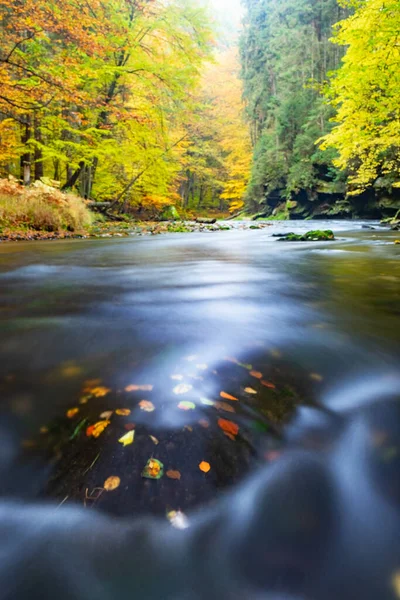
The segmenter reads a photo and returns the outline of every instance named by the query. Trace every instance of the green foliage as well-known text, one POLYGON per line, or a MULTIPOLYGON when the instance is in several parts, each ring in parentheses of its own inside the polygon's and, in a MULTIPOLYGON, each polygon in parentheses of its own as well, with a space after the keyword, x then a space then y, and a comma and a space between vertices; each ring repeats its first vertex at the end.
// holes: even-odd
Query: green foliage
POLYGON ((312 190, 320 179, 335 179, 337 175, 332 163, 332 152, 326 152, 315 146, 315 141, 330 129, 329 120, 333 113, 332 109, 323 102, 320 91, 328 72, 336 68, 340 59, 340 52, 330 41, 332 26, 344 13, 335 0, 281 0, 244 0, 247 12, 241 43, 242 74, 254 149, 252 172, 247 194, 249 205, 255 209, 273 192, 278 192, 281 196, 289 198, 301 190, 312 190))

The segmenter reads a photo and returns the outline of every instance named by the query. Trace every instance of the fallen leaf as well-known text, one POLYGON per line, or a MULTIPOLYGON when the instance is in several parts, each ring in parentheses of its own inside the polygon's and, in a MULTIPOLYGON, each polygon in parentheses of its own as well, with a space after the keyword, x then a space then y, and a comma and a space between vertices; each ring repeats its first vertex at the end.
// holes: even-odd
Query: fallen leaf
POLYGON ((181 478, 181 473, 178 471, 174 470, 170 470, 166 472, 166 476, 171 479, 178 480, 182 479, 181 478))
POLYGON ((234 401, 238 401, 238 398, 235 397, 223 391, 221 392, 220 393, 220 397, 221 397, 228 400, 234 401))
POLYGON ((179 511, 171 511, 167 513, 167 517, 171 524, 171 525, 177 529, 183 530, 188 528, 189 526, 189 521, 185 514, 182 512, 178 510, 179 511))
POLYGON ((270 351, 270 355, 274 358, 280 358, 282 357, 282 353, 279 350, 273 349, 270 351))
POLYGON ((226 436, 233 441, 236 441, 236 437, 232 434, 228 432, 224 431, 224 435, 226 436))
POLYGON ((107 395, 111 390, 110 389, 103 386, 98 386, 96 387, 91 388, 89 387, 84 389, 83 391, 97 398, 103 397, 107 395))
POLYGON ((185 425, 184 428, 184 430, 186 430, 190 432, 193 432, 193 428, 191 426, 187 425, 185 425))
POLYGON ((104 412, 100 414, 100 418, 103 419, 109 420, 113 413, 113 411, 109 410, 111 411, 104 411, 104 412))
POLYGON ((178 405, 178 407, 179 409, 187 411, 188 410, 194 410, 196 407, 195 403, 187 401, 181 401, 178 405))
POLYGON ((147 463, 142 473, 142 477, 152 479, 160 479, 163 475, 163 470, 164 466, 163 463, 156 459, 152 458, 147 461, 147 463))
POLYGON ((149 436, 151 440, 152 440, 155 445, 158 445, 159 444, 159 440, 154 436, 151 435, 149 436))
POLYGON ((47 434, 49 431, 48 427, 44 426, 43 425, 40 429, 40 433, 43 434, 47 434))
POLYGON ((134 440, 135 432, 134 430, 131 430, 120 438, 118 441, 120 443, 125 447, 126 446, 132 444, 134 440))
POLYGON ((101 383, 101 379, 97 378, 99 379, 96 379, 86 380, 83 385, 83 391, 87 391, 87 390, 97 386, 101 383))
POLYGON ((69 439, 70 441, 76 438, 84 427, 88 419, 86 418, 85 418, 78 424, 69 439))
POLYGON ((246 387, 244 391, 249 394, 257 394, 257 391, 250 387, 246 387))
POLYGON ((71 419, 78 414, 79 410, 79 408, 72 408, 67 411, 66 416, 70 419, 71 419))
POLYGON ((90 399, 90 396, 86 395, 86 396, 81 397, 80 401, 78 402, 82 405, 87 404, 89 399, 90 399))
POLYGON ((196 364, 196 368, 200 370, 207 370, 208 366, 208 365, 204 363, 202 364, 196 364))
POLYGON ((179 374, 173 374, 175 375, 171 375, 170 377, 172 380, 181 381, 184 379, 184 376, 179 374))
POLYGON ((202 472, 207 473, 211 470, 211 467, 209 463, 204 461, 203 461, 199 464, 199 468, 202 472))
POLYGON ((174 387, 173 389, 173 393, 179 395, 184 394, 192 390, 192 386, 188 384, 180 384, 174 387))
POLYGON ((225 402, 218 401, 215 403, 215 407, 220 410, 223 410, 227 412, 234 413, 236 412, 234 407, 231 405, 225 402))
POLYGON ((262 379, 263 375, 261 372, 256 371, 252 370, 251 372, 250 370, 250 375, 254 377, 254 378, 261 379, 262 379))
POLYGON ((204 378, 200 376, 196 375, 189 375, 188 377, 191 379, 199 381, 204 381, 204 378))
POLYGON ((120 416, 129 416, 131 414, 131 410, 129 409, 125 409, 125 408, 123 409, 116 409, 115 413, 120 416))
POLYGON ((146 412, 152 412, 155 410, 155 406, 154 405, 151 401, 143 400, 139 402, 139 405, 140 409, 146 412))
POLYGON ((247 370, 251 371, 253 367, 252 366, 251 364, 247 364, 239 362, 237 359, 230 357, 225 357, 224 360, 231 362, 247 370))
POLYGON ((214 406, 215 404, 215 402, 211 400, 204 398, 200 398, 200 402, 204 405, 209 406, 214 406))
POLYGON ((128 423, 124 424, 124 429, 128 431, 131 431, 135 429, 135 424, 133 423, 128 423))
POLYGON ((61 375, 66 378, 76 377, 78 375, 82 373, 82 369, 79 366, 71 364, 70 365, 66 365, 61 368, 61 375))
POLYGON ((86 431, 86 436, 91 437, 98 438, 102 433, 108 426, 111 422, 108 420, 102 420, 88 427, 86 431))
POLYGON ((218 419, 218 425, 223 431, 235 436, 237 435, 239 431, 239 427, 237 424, 225 419, 218 419))
POLYGON ((276 389, 276 385, 271 382, 265 380, 261 380, 261 384, 265 387, 266 387, 270 389, 276 389))
POLYGON ((118 488, 121 482, 120 478, 117 476, 111 476, 104 482, 103 486, 106 491, 112 491, 118 488))
POLYGON ((153 385, 147 385, 149 384, 143 385, 136 385, 133 384, 126 386, 125 389, 126 392, 139 391, 152 391, 153 389, 153 385))
POLYGON ((317 382, 321 382, 323 381, 323 377, 320 374, 316 373, 311 373, 309 378, 317 382))
POLYGON ((267 460, 270 462, 272 462, 276 460, 281 456, 281 452, 280 451, 272 450, 271 451, 267 451, 264 456, 265 456, 266 460, 267 460))
POLYGON ((392 577, 392 585, 397 598, 400 598, 400 569, 396 570, 398 571, 395 571, 392 577))
POLYGON ((200 419, 198 423, 204 428, 209 428, 209 421, 205 419, 200 419))

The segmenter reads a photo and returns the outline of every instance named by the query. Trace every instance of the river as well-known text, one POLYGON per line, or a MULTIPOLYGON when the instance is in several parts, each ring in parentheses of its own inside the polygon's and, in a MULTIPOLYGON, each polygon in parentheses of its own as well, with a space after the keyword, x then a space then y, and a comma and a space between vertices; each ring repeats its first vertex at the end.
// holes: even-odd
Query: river
MULTIPOLYGON (((370 222, 274 222, 267 229, 228 231, 114 239, 0 244, 0 379, 3 451, 0 461, 3 496, 32 501, 48 498, 60 505, 58 514, 74 506, 115 516, 165 515, 171 511, 183 510, 189 520, 228 512, 224 507, 239 503, 241 508, 225 528, 225 543, 237 539, 244 579, 255 593, 229 591, 235 570, 222 593, 207 597, 251 598, 271 590, 286 598, 400 598, 399 439, 400 357, 400 246, 394 244, 397 235, 370 222), (336 242, 288 243, 277 240, 272 234, 289 231, 304 232, 316 227, 334 229, 336 242), (142 478, 147 460, 158 459, 165 470, 161 479, 142 478), (98 438, 87 428, 103 421, 98 438), (116 488, 108 491, 104 481, 113 477, 116 488), (118 439, 134 431, 126 446, 118 439)), ((203 598, 201 591, 181 598, 203 598)))

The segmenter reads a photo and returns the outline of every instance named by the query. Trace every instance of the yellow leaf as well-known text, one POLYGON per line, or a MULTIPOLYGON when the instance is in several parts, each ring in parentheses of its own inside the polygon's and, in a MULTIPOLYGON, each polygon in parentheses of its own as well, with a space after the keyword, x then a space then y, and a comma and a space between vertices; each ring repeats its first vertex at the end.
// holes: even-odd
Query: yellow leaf
POLYGON ((151 440, 152 440, 155 445, 158 445, 159 444, 159 440, 154 436, 151 435, 149 436, 151 440))
POLYGON ((131 430, 120 438, 118 441, 120 443, 125 447, 133 443, 135 434, 135 430, 131 430))
POLYGON ((257 394, 257 391, 250 387, 246 387, 244 391, 249 394, 257 394))
POLYGON ((121 482, 120 478, 117 476, 111 476, 104 482, 103 486, 106 491, 112 491, 118 488, 121 482))
POLYGON ((115 411, 117 415, 122 416, 129 416, 131 414, 131 410, 129 409, 118 409, 115 411))

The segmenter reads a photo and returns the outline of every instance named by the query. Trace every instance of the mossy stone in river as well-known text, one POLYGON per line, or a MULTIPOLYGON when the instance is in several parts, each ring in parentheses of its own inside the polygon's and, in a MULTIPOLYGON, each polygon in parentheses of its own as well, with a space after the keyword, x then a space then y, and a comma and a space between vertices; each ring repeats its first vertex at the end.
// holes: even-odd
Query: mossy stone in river
POLYGON ((282 236, 279 241, 331 241, 335 239, 333 232, 330 230, 314 230, 308 232, 304 234, 296 234, 291 232, 286 235, 282 236))
POLYGON ((161 214, 160 219, 160 220, 165 221, 172 220, 172 221, 176 220, 180 220, 180 217, 178 212, 175 206, 171 205, 164 208, 161 214))

